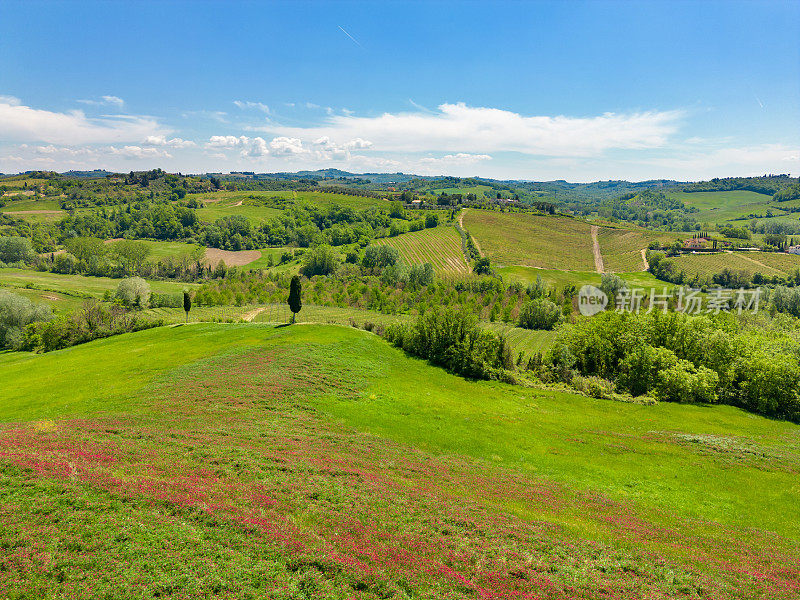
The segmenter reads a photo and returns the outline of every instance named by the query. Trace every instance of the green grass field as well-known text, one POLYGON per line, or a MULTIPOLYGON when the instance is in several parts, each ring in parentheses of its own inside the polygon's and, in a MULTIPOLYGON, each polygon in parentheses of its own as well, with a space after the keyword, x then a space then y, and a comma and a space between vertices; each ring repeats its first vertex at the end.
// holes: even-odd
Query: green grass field
MULTIPOLYGON (((598 287, 601 282, 601 275, 592 271, 581 272, 577 271, 564 271, 515 266, 516 267, 503 267, 497 270, 502 276, 512 281, 519 281, 526 285, 536 281, 537 276, 549 285, 556 288, 561 289, 567 285, 573 285, 579 288, 583 285, 589 284, 598 287)), ((621 272, 615 274, 621 277, 632 287, 649 288, 654 287, 659 289, 666 285, 648 272, 638 271, 640 272, 621 272)))
POLYGON ((723 252, 711 254, 683 254, 673 259, 679 271, 683 270, 687 277, 692 278, 697 275, 703 278, 720 272, 726 268, 736 271, 744 271, 751 275, 759 271, 764 276, 786 275, 800 267, 800 256, 782 253, 752 252, 723 252))
POLYGON ((217 202, 209 202, 206 200, 202 209, 197 209, 197 214, 199 219, 205 222, 212 222, 222 217, 238 215, 243 216, 250 220, 254 224, 259 224, 280 214, 281 210, 274 208, 260 206, 250 198, 250 194, 242 194, 223 198, 217 202))
POLYGON ((751 415, 728 406, 636 405, 456 377, 408 356, 371 334, 348 327, 193 324, 127 334, 43 355, 0 353, 0 508, 1 588, 7 597, 63 597, 404 598, 521 598, 530 593, 543 598, 796 598, 800 583, 800 506, 796 501, 800 427, 751 415))
POLYGON ((781 202, 772 201, 772 196, 749 191, 739 190, 736 191, 710 192, 697 192, 689 193, 678 191, 667 192, 668 196, 679 199, 688 206, 697 208, 699 212, 691 214, 698 222, 712 224, 730 222, 735 225, 748 224, 750 214, 759 215, 758 222, 776 222, 798 224, 798 214, 787 212, 787 208, 797 205, 797 201, 781 202), (766 217, 768 211, 772 213, 773 217, 766 217))
POLYGON ((463 219, 464 228, 474 237, 483 253, 503 266, 518 265, 553 269, 587 271, 594 267, 589 223, 565 217, 542 216, 520 213, 508 213, 471 209, 466 209, 463 219))
POLYGON ((377 239, 374 243, 387 245, 397 249, 402 260, 409 265, 418 265, 429 262, 438 274, 466 274, 470 272, 461 247, 461 239, 459 233, 451 225, 442 225, 438 227, 412 232, 393 237, 377 239))
MULTIPOLYGON (((2 268, 0 272, 0 286, 8 288, 28 288, 72 295, 87 294, 94 297, 102 297, 107 290, 116 291, 120 280, 102 277, 94 277, 79 275, 66 275, 22 269, 10 268, 2 268)), ((185 289, 195 287, 199 284, 167 281, 149 281, 152 291, 160 293, 179 293, 185 289)))
POLYGON ((308 202, 313 204, 330 205, 334 204, 356 208, 363 208, 386 205, 386 200, 379 198, 364 197, 321 191, 293 191, 237 191, 233 192, 221 191, 190 195, 190 197, 205 202, 206 208, 201 210, 214 210, 214 204, 222 203, 227 206, 242 201, 241 209, 246 206, 250 197, 263 198, 279 198, 301 202, 308 202), (217 202, 206 202, 210 199, 219 201, 217 202))

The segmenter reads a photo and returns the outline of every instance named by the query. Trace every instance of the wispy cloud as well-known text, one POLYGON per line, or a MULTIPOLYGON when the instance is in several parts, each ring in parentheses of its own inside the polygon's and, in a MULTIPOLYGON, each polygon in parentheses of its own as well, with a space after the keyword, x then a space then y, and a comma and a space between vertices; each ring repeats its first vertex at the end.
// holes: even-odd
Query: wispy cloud
POLYGON ((99 143, 138 142, 150 136, 167 135, 170 130, 160 124, 152 117, 129 115, 104 116, 90 119, 81 111, 59 112, 37 109, 24 105, 16 99, 0 98, 0 131, 4 142, 40 142, 71 145, 99 143))
POLYGON ((108 105, 117 107, 117 108, 121 109, 125 104, 123 99, 119 97, 111 95, 105 95, 101 96, 99 100, 85 99, 81 99, 77 100, 77 102, 88 105, 99 106, 104 106, 108 105))
POLYGON ((269 106, 260 102, 244 101, 236 100, 232 103, 242 110, 255 109, 263 112, 269 114, 270 110, 269 106))
POLYGON ((608 113, 591 117, 545 116, 527 116, 498 108, 473 107, 459 103, 439 105, 437 112, 386 113, 375 117, 359 117, 351 115, 331 115, 326 124, 309 127, 265 127, 264 131, 305 140, 323 137, 339 141, 360 137, 372 141, 377 150, 400 152, 438 151, 449 152, 485 153, 508 151, 547 156, 597 156, 610 149, 641 149, 662 147, 676 130, 683 115, 681 111, 651 111, 626 114, 608 113))

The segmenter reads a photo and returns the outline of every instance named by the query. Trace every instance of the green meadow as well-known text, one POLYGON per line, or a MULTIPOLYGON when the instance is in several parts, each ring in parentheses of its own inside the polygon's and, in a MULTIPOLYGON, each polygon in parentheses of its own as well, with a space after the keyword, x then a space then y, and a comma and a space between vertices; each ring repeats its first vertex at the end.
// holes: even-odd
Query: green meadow
POLYGON ((791 575, 800 540, 798 425, 761 418, 727 406, 642 405, 589 398, 565 392, 462 379, 405 354, 376 336, 350 327, 313 325, 279 326, 264 324, 188 324, 126 334, 43 355, 0 353, 0 443, 4 449, 2 486, 3 546, 18 548, 12 569, 27 569, 28 577, 14 580, 0 572, 0 583, 19 595, 70 589, 88 575, 105 598, 127 598, 135 590, 158 597, 170 589, 191 589, 193 596, 250 595, 283 589, 285 598, 362 596, 459 597, 493 593, 504 598, 543 588, 562 598, 641 597, 795 597, 791 575), (33 568, 39 551, 59 553, 54 565, 33 568), (64 548, 44 532, 58 523, 64 548), (547 581, 535 574, 544 565, 547 581), (44 511, 30 515, 35 502, 44 511))

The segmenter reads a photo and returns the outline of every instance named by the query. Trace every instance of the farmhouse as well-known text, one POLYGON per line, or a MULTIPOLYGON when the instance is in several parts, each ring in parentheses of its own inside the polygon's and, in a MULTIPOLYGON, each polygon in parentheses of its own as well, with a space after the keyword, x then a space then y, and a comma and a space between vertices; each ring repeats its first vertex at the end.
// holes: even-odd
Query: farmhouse
POLYGON ((699 249, 705 247, 708 240, 704 238, 692 238, 694 239, 684 240, 684 248, 695 249, 699 249))
POLYGON ((786 251, 788 253, 800 255, 800 245, 792 245, 794 246, 789 246, 786 251))

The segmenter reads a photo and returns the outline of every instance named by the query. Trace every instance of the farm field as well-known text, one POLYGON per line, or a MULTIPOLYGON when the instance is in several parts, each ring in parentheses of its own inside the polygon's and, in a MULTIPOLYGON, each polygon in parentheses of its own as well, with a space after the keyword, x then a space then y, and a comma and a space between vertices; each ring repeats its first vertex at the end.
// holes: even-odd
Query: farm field
MULTIPOLYGON (((49 291, 80 296, 82 295, 100 298, 107 290, 116 291, 120 280, 111 278, 76 275, 68 275, 13 268, 1 268, 0 273, 0 286, 11 288, 28 288, 43 291, 49 291)), ((168 281, 149 281, 152 291, 160 293, 179 293, 186 289, 191 289, 199 284, 168 281)))
POLYGON ((594 268, 590 230, 591 226, 585 222, 565 217, 532 215, 524 213, 503 213, 494 211, 467 209, 463 217, 463 226, 474 237, 484 254, 503 266, 517 265, 555 269, 586 271, 594 268))
POLYGON ((710 276, 721 271, 726 268, 736 271, 744 271, 751 275, 758 272, 765 276, 786 275, 796 269, 800 268, 800 256, 781 253, 753 252, 723 252, 712 254, 684 254, 673 259, 679 271, 683 270, 687 277, 692 278, 696 275, 702 278, 710 276))
POLYGON ((234 204, 242 200, 242 207, 253 198, 280 198, 297 202, 308 202, 314 204, 331 205, 335 204, 357 208, 386 205, 386 200, 379 198, 366 197, 322 191, 303 191, 282 190, 278 191, 236 191, 232 192, 220 191, 196 194, 189 196, 205 203, 207 209, 213 209, 213 205, 217 203, 234 204))
MULTIPOLYGON (((693 192, 671 191, 666 195, 680 200, 688 206, 697 208, 699 212, 692 214, 697 221, 715 223, 740 219, 752 213, 763 215, 770 209, 776 215, 781 215, 785 212, 779 208, 784 204, 772 201, 772 196, 744 190, 708 192, 693 192)), ((797 221, 796 216, 792 220, 797 221)))
POLYGON ((0 470, 1 547, 9 550, 0 579, 5 595, 122 598, 165 595, 261 597, 291 598, 516 597, 535 592, 549 598, 797 598, 800 563, 800 509, 795 500, 799 426, 754 416, 726 406, 636 405, 460 378, 409 357, 373 335, 347 327, 311 325, 191 324, 122 335, 43 355, 0 354, 0 470))
POLYGON ((397 236, 375 240, 376 244, 388 245, 397 249, 402 260, 409 265, 418 265, 430 262, 437 274, 468 274, 470 269, 466 262, 461 245, 461 238, 455 227, 448 225, 441 225, 437 227, 403 234, 397 236))
MULTIPOLYGON (((512 281, 519 281, 527 285, 536 281, 537 276, 541 277, 543 281, 554 287, 561 288, 567 285, 573 285, 579 288, 583 285, 587 284, 599 286, 601 281, 601 274, 591 271, 582 272, 578 271, 563 271, 548 269, 539 269, 528 267, 513 266, 515 267, 502 267, 497 270, 501 275, 512 281)), ((637 272, 620 272, 616 274, 625 280, 630 286, 635 287, 649 288, 653 287, 660 288, 665 284, 646 271, 637 272)))
POLYGON ((241 197, 234 196, 219 199, 219 201, 213 202, 209 200, 204 200, 204 207, 197 210, 197 215, 200 220, 209 223, 226 216, 244 216, 254 224, 257 225, 280 214, 280 210, 275 208, 260 206, 250 198, 251 194, 241 197))
POLYGON ((666 233, 635 229, 620 229, 604 227, 600 227, 597 235, 601 253, 603 259, 605 271, 610 272, 625 272, 646 271, 645 264, 641 251, 647 248, 650 242, 656 240, 662 243, 669 244, 680 236, 676 233, 666 233))

